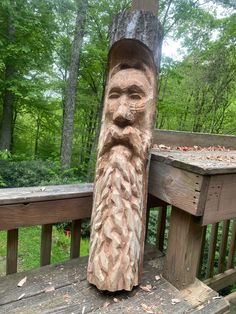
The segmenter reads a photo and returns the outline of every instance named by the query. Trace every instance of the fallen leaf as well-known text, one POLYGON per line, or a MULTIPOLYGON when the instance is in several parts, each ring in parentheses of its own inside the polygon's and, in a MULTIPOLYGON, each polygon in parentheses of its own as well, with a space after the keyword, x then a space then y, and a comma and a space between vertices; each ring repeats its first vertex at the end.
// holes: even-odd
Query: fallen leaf
POLYGON ((151 308, 151 307, 143 303, 141 305, 143 309, 146 313, 154 313, 151 308))
POLYGON ((25 295, 25 293, 21 294, 18 298, 18 300, 21 300, 25 295))
POLYGON ((108 301, 103 304, 103 308, 107 308, 110 304, 108 301))
POLYGON ((19 281, 17 285, 18 287, 22 287, 26 282, 27 281, 27 277, 24 277, 23 279, 19 281))

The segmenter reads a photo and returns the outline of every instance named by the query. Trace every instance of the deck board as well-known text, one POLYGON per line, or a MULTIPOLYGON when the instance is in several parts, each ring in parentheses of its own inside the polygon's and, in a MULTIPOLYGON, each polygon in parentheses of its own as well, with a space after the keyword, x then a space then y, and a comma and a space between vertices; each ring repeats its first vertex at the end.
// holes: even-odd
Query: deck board
POLYGON ((236 173, 236 150, 224 151, 210 151, 206 150, 200 151, 184 151, 174 150, 162 151, 153 149, 152 154, 152 159, 172 166, 178 168, 199 174, 204 175, 208 175, 236 173))
POLYGON ((180 292, 163 278, 158 279, 156 276, 160 276, 163 265, 163 256, 159 253, 154 256, 150 253, 145 259, 144 269, 141 286, 146 287, 148 284, 152 286, 149 292, 137 287, 131 292, 126 292, 110 293, 100 292, 94 287, 87 283, 86 278, 87 257, 80 258, 69 261, 59 265, 53 265, 47 266, 37 269, 0 278, 0 313, 35 313, 56 313, 60 314, 75 313, 120 313, 165 313, 169 314, 176 313, 195 313, 196 308, 201 305, 205 312, 196 312, 199 313, 226 313, 228 306, 227 302, 223 299, 214 299, 217 293, 197 281, 197 289, 201 292, 197 293, 191 286, 186 290, 180 292), (21 287, 17 287, 17 283, 27 275, 27 282, 21 287), (48 287, 54 287, 54 291, 48 292, 48 287), (181 302, 174 303, 172 299, 177 299, 181 302), (22 296, 21 300, 17 299, 22 296))

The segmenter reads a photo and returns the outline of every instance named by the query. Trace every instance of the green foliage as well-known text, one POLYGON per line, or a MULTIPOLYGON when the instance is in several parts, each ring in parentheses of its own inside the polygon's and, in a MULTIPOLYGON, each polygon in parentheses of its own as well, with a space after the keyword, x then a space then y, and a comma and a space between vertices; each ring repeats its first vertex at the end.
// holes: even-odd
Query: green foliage
POLYGON ((76 183, 80 182, 79 177, 77 173, 77 169, 72 168, 66 171, 62 172, 60 168, 60 164, 55 162, 38 160, 34 161, 12 161, 0 160, 0 174, 1 172, 0 181, 1 187, 18 187, 37 186, 63 184, 76 183))

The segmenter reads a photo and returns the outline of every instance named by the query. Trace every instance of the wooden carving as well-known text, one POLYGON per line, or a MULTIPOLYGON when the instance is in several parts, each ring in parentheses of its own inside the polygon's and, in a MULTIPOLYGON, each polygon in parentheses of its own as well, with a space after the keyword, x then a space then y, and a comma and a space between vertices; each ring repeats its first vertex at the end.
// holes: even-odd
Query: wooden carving
POLYGON ((148 156, 151 145, 151 138, 156 106, 156 67, 151 53, 148 48, 136 40, 123 39, 114 44, 109 55, 109 69, 105 95, 102 125, 99 142, 95 183, 90 245, 90 252, 87 277, 89 282, 95 285, 100 289, 109 291, 126 290, 130 291, 135 286, 139 284, 142 265, 144 246, 147 186, 147 174, 148 156))

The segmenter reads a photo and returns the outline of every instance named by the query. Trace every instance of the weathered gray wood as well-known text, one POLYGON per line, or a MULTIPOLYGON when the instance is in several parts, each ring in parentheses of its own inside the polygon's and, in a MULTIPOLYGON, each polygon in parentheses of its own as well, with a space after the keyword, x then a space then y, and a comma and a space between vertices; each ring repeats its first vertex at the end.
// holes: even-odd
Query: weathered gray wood
POLYGON ((71 238, 70 255, 70 257, 71 259, 76 258, 80 256, 80 250, 81 232, 81 220, 74 220, 72 221, 71 238))
POLYGON ((217 175, 211 176, 209 184, 208 192, 206 201, 205 206, 204 214, 202 218, 202 225, 205 225, 225 220, 236 218, 236 209, 235 211, 236 197, 235 189, 236 183, 236 174, 226 174, 224 175, 217 175))
POLYGON ((88 196, 92 196, 93 188, 93 184, 75 184, 71 185, 67 185, 45 186, 37 187, 15 188, 8 188, 0 189, 0 205, 9 204, 26 203, 44 201, 49 200, 53 200, 82 197, 88 196))
POLYGON ((234 266, 234 261, 236 246, 236 219, 233 220, 232 231, 230 243, 230 246, 228 258, 227 263, 227 269, 233 268, 234 266))
POLYGON ((7 275, 10 274, 17 272, 17 267, 18 249, 18 229, 12 229, 7 232, 7 249, 6 268, 6 273, 7 275))
POLYGON ((230 220, 227 220, 223 222, 223 225, 221 239, 219 252, 218 269, 218 273, 220 273, 224 271, 226 266, 226 256, 228 239, 229 231, 230 220))
POLYGON ((54 200, 39 202, 29 203, 25 204, 7 205, 0 206, 0 230, 7 230, 20 227, 47 224, 66 221, 77 219, 82 219, 91 217, 92 201, 92 196, 86 196, 88 197, 83 197, 60 200, 54 200))
POLYGON ((163 144, 167 146, 187 146, 191 147, 196 146, 206 147, 215 146, 223 146, 227 148, 236 149, 236 136, 216 134, 193 133, 189 132, 163 130, 155 129, 153 133, 153 142, 158 145, 163 144))
MULTIPOLYGON (((112 26, 110 30, 110 48, 116 43, 120 44, 119 43, 120 40, 133 40, 138 41, 149 48, 153 55, 157 69, 157 73, 159 73, 159 68, 161 56, 161 48, 163 36, 163 29, 160 23, 156 17, 151 12, 143 11, 137 10, 139 11, 129 11, 123 12, 119 14, 114 18, 112 26)), ((110 59, 109 64, 112 68, 112 60, 110 59)), ((128 50, 124 53, 128 56, 128 50)), ((111 49, 110 52, 114 53, 113 49, 111 49)))
POLYGON ((89 313, 132 313, 143 314, 149 310, 155 313, 176 314, 190 313, 200 305, 207 306, 207 302, 211 303, 210 313, 220 313, 219 310, 227 310, 228 306, 227 301, 212 298, 217 297, 217 293, 197 281, 196 283, 184 291, 180 292, 172 286, 163 278, 156 280, 155 276, 160 275, 164 259, 153 257, 145 260, 144 269, 144 273, 141 284, 141 288, 137 288, 131 292, 120 292, 115 294, 99 293, 93 286, 89 285, 85 279, 86 275, 86 270, 87 258, 83 258, 75 259, 57 266, 53 265, 48 266, 18 274, 11 275, 6 278, 0 278, 0 313, 23 314, 27 313, 44 314, 54 313, 61 314, 76 313, 74 314, 89 313), (26 276, 27 282, 21 287, 17 287, 17 283, 26 276), (143 290, 149 283, 150 291, 143 290), (179 299, 180 302, 174 303, 172 299, 179 299), (18 300, 21 295, 22 299, 18 300))
POLYGON ((163 206, 159 209, 157 223, 157 228, 156 241, 156 245, 159 251, 163 251, 164 247, 165 236, 166 224, 167 206, 166 204, 165 206, 163 206))
POLYGON ((209 246, 208 253, 207 265, 206 272, 206 278, 209 278, 213 276, 214 266, 214 261, 215 257, 217 240, 218 232, 218 228, 219 224, 217 223, 215 224, 213 224, 211 228, 211 234, 209 246))
POLYGON ((211 175, 232 173, 236 173, 236 150, 226 151, 184 151, 174 150, 164 151, 160 151, 153 149, 152 152, 152 159, 181 169, 193 172, 197 174, 206 175, 211 175))
POLYGON ((51 260, 51 255, 52 237, 52 229, 53 225, 52 224, 48 224, 46 225, 42 225, 41 236, 41 240, 40 259, 40 266, 42 266, 49 265, 51 260))
POLYGON ((203 177, 199 175, 186 171, 167 165, 164 163, 153 160, 150 166, 149 185, 148 189, 149 193, 166 202, 182 209, 194 215, 199 216, 203 214, 204 207, 202 206, 201 197, 204 197, 206 193, 205 189, 205 185, 203 183, 203 177))
POLYGON ((172 207, 171 217, 170 222, 170 227, 168 239, 168 244, 165 262, 163 276, 172 284, 179 289, 183 289, 194 282, 197 275, 198 265, 201 251, 201 247, 203 228, 196 223, 193 216, 175 207, 172 207))
POLYGON ((228 270, 227 270, 223 273, 215 275, 215 276, 204 281, 205 284, 209 286, 214 290, 218 291, 235 283, 236 281, 236 269, 230 269, 228 270))

